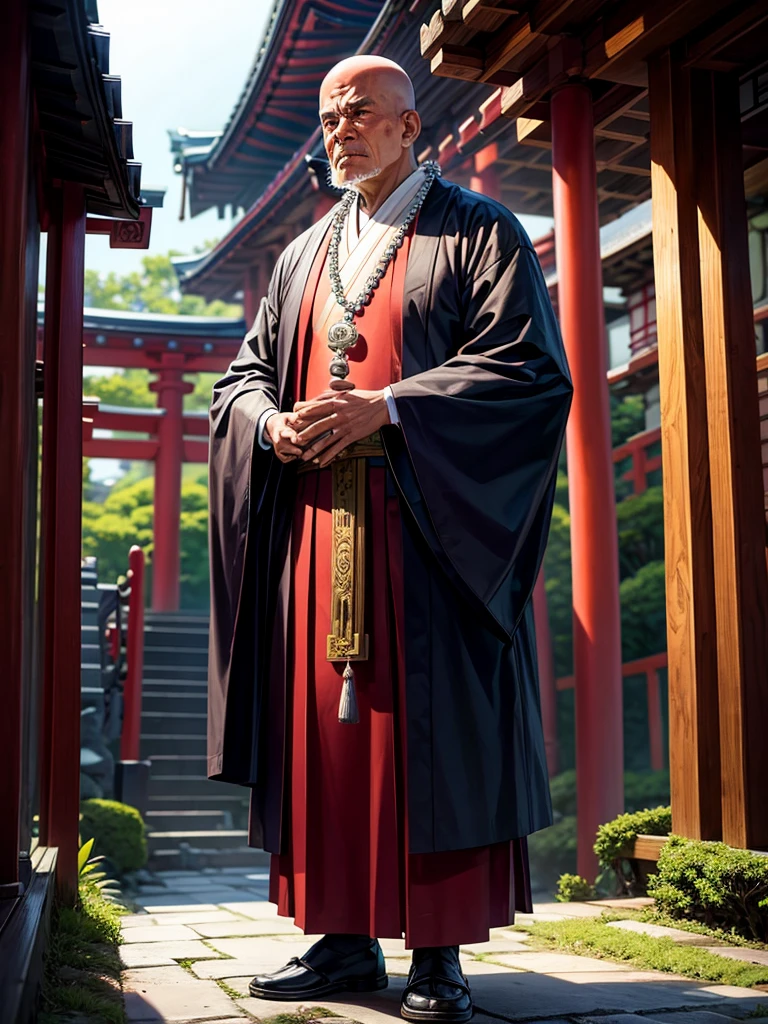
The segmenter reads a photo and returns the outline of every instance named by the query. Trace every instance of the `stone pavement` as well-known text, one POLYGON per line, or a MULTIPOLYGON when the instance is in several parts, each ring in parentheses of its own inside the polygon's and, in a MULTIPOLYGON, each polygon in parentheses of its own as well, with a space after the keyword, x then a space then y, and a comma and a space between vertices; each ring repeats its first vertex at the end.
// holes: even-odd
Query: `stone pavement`
MULTIPOLYGON (((305 936, 267 902, 267 870, 226 869, 199 873, 169 872, 157 875, 157 884, 143 887, 136 900, 143 911, 124 918, 121 956, 127 969, 123 980, 129 1024, 246 1024, 308 1009, 297 1003, 259 1001, 248 996, 248 981, 258 971, 278 968, 292 956, 301 955, 316 937, 305 936)), ((489 942, 466 946, 462 952, 463 967, 471 983, 476 1007, 475 1024, 542 1020, 550 1024, 731 1024, 729 1018, 753 1017, 756 1024, 764 1007, 768 1024, 768 993, 694 981, 652 971, 641 972, 602 960, 530 949, 523 934, 499 928, 489 942)), ((382 940, 391 984, 385 991, 369 995, 342 994, 322 999, 322 1006, 333 1015, 360 1024, 391 1024, 399 1019, 399 1000, 411 960, 401 940, 382 940)), ((518 922, 602 913, 602 906, 579 904, 537 904, 533 916, 518 915, 518 922)))

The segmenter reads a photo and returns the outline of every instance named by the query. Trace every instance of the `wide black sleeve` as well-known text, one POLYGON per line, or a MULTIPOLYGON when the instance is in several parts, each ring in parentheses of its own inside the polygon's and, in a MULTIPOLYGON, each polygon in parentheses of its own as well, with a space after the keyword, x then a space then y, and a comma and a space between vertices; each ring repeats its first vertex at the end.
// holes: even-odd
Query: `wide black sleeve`
POLYGON ((463 327, 460 346, 444 363, 392 384, 404 445, 392 444, 392 467, 408 506, 435 555, 487 611, 505 634, 511 637, 531 595, 546 544, 556 470, 572 394, 565 353, 537 257, 529 245, 516 244, 507 252, 487 252, 459 284, 460 318, 463 327))

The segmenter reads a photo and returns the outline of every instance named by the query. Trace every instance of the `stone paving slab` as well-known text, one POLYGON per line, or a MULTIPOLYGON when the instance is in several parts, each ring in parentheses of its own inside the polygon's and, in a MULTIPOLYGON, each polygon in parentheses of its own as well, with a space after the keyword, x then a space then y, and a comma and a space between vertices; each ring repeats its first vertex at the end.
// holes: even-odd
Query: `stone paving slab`
POLYGON ((166 985, 139 985, 135 988, 124 990, 126 1014, 129 1024, 180 1024, 190 1020, 203 1021, 232 1016, 236 1009, 231 999, 215 982, 201 981, 190 978, 187 986, 174 984, 166 985))
POLYGON ((139 907, 151 913, 182 912, 205 910, 211 911, 220 910, 219 905, 209 902, 205 902, 193 895, 176 893, 165 897, 154 896, 141 898, 135 901, 139 907))
POLYGON ((741 961, 748 962, 768 967, 768 950, 763 950, 746 947, 720 946, 709 945, 702 947, 712 953, 725 957, 741 961))
POLYGON ((150 967, 128 970, 123 973, 123 984, 126 989, 130 987, 138 991, 140 986, 153 985, 169 985, 173 984, 184 985, 194 980, 186 970, 174 962, 173 965, 150 967))
POLYGON ((468 944, 460 946, 462 951, 471 954, 477 954, 525 951, 529 937, 528 933, 507 931, 495 932, 488 941, 468 944))
POLYGON ((633 910, 643 910, 653 905, 655 900, 651 897, 618 897, 616 898, 610 898, 585 901, 590 905, 597 906, 606 909, 621 911, 626 909, 633 910))
POLYGON ((124 934, 123 939, 125 944, 156 942, 169 942, 190 940, 196 940, 201 936, 186 925, 151 925, 146 927, 129 927, 124 934))
POLYGON ((276 970, 283 965, 293 956, 301 956, 306 950, 306 941, 290 943, 281 943, 263 938, 253 939, 232 939, 212 940, 211 945, 228 959, 200 962, 192 965, 193 972, 200 978, 224 979, 248 975, 252 976, 259 972, 276 970))
MULTIPOLYGON (((600 917, 604 911, 602 907, 586 902, 546 902, 533 904, 533 919, 542 920, 541 915, 554 915, 558 917, 600 917)), ((522 915, 516 915, 516 920, 522 915)))
POLYGON ((662 1024, 727 1024, 732 1018, 721 1013, 704 1010, 697 1011, 685 1011, 685 1016, 681 1017, 680 1013, 662 1013, 654 1014, 653 1021, 662 1024))
POLYGON ((701 946, 711 944, 711 937, 688 931, 634 920, 622 920, 607 923, 609 927, 646 935, 656 938, 669 938, 680 944, 701 946))
POLYGON ((277 933, 303 935, 300 929, 295 926, 290 919, 277 917, 268 919, 234 920, 228 922, 194 925, 195 932, 207 939, 213 939, 243 936, 273 935, 277 933))
POLYGON ((184 940, 186 941, 168 942, 138 943, 119 946, 120 957, 126 968, 133 968, 172 965, 176 960, 203 958, 220 958, 221 954, 212 950, 199 940, 184 940))
POLYGON ((189 925, 215 923, 220 923, 228 921, 238 921, 243 920, 232 913, 222 910, 207 910, 197 911, 193 909, 180 912, 159 913, 151 914, 144 913, 125 916, 121 918, 121 926, 125 929, 130 929, 155 925, 189 925))
POLYGON ((278 917, 276 905, 266 901, 248 900, 244 900, 240 899, 232 902, 225 902, 221 904, 221 909, 230 911, 250 918, 257 919, 278 917))

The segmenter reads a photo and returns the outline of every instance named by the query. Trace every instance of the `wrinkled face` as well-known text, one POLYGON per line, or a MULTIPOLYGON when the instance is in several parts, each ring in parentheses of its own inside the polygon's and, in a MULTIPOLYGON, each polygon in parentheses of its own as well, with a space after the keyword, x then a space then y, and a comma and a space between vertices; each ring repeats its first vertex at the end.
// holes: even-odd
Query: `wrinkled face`
POLYGON ((399 160, 418 133, 413 130, 413 113, 404 109, 401 84, 385 69, 330 75, 323 84, 320 96, 320 115, 325 147, 331 167, 333 183, 338 186, 347 186, 375 177, 399 160))

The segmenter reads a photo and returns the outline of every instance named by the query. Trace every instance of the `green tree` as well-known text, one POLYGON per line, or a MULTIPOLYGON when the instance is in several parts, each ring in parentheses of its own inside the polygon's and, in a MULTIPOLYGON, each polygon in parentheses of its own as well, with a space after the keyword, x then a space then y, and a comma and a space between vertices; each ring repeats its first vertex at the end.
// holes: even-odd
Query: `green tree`
MULTIPOLYGON (((103 504, 87 501, 83 502, 83 555, 96 555, 100 579, 106 582, 115 579, 126 571, 128 550, 134 543, 142 546, 148 559, 146 590, 151 593, 153 541, 154 481, 151 476, 127 484, 115 485, 103 504)), ((185 480, 182 485, 180 535, 181 559, 181 588, 182 608, 204 608, 208 599, 208 572, 207 539, 208 495, 204 472, 197 469, 198 478, 185 480)))
POLYGON ((104 274, 96 270, 89 269, 85 271, 85 307, 129 311, 202 316, 242 316, 242 306, 217 300, 209 303, 199 296, 181 295, 171 258, 179 253, 171 251, 164 255, 146 255, 141 259, 142 270, 123 275, 112 272, 104 274))
POLYGON ((107 375, 83 375, 83 395, 98 397, 101 404, 135 408, 153 408, 156 404, 156 396, 149 390, 150 376, 149 371, 142 369, 126 369, 124 372, 107 375))

